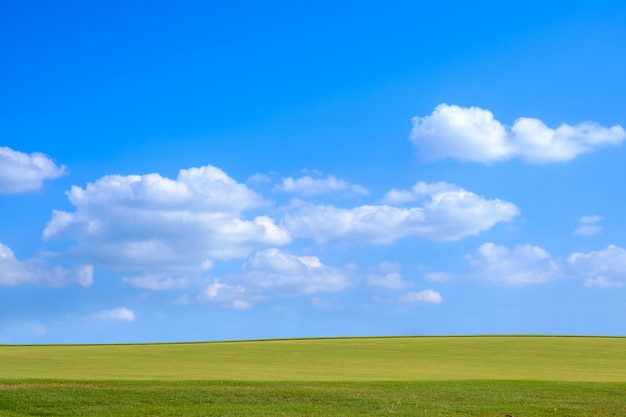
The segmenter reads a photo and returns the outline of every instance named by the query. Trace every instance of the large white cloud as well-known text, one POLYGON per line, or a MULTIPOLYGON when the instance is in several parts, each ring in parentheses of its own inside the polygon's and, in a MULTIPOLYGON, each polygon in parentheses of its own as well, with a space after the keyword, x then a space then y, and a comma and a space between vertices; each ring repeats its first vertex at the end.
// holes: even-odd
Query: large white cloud
POLYGON ((438 241, 451 241, 477 234, 492 227, 497 223, 510 221, 520 213, 514 204, 497 199, 488 199, 465 190, 453 184, 441 183, 433 184, 419 183, 410 191, 392 190, 383 200, 390 203, 396 203, 420 201, 422 206, 404 207, 396 207, 388 204, 378 205, 364 205, 353 208, 340 208, 330 205, 305 205, 285 216, 285 225, 293 236, 312 238, 319 242, 340 238, 357 240, 377 244, 388 244, 410 235, 438 241))
POLYGON ((305 176, 295 179, 292 177, 283 178, 281 184, 274 187, 274 191, 286 192, 298 194, 308 197, 315 195, 326 194, 336 192, 345 192, 353 194, 368 195, 368 190, 359 185, 348 184, 345 180, 338 179, 332 175, 327 177, 317 178, 309 176, 305 176))
POLYGON ((77 283, 82 286, 86 287, 91 285, 93 281, 93 266, 89 265, 83 265, 74 269, 70 269, 59 267, 46 267, 41 260, 36 259, 25 262, 18 260, 15 256, 14 252, 6 245, 0 243, 0 286, 13 286, 29 284, 43 285, 56 287, 66 285, 72 283, 77 283))
POLYGON ((620 145, 626 138, 626 131, 618 125, 607 128, 592 122, 584 122, 574 126, 563 124, 555 129, 547 127, 542 121, 534 118, 518 118, 511 127, 504 125, 494 118, 490 111, 477 107, 462 107, 454 105, 440 104, 430 115, 423 117, 414 117, 411 139, 425 160, 434 160, 448 158, 479 162, 503 161, 516 158, 535 163, 559 162, 568 161, 583 153, 590 152, 600 147, 620 145))
POLYGON ((0 193, 16 193, 37 190, 41 188, 43 180, 57 178, 64 174, 66 167, 57 165, 47 156, 40 153, 36 153, 28 154, 13 150, 11 148, 0 146, 0 193))
POLYGON ((158 174, 119 176, 115 175, 105 176, 83 188, 75 186, 67 193, 70 202, 75 208, 74 212, 54 211, 43 233, 45 239, 57 237, 74 239, 76 243, 72 251, 97 263, 141 274, 208 270, 215 259, 221 260, 246 256, 256 247, 281 245, 290 242, 289 234, 267 216, 258 216, 249 220, 244 218, 243 211, 265 204, 260 196, 242 184, 238 183, 216 167, 207 166, 181 170, 176 180, 165 178, 158 174))

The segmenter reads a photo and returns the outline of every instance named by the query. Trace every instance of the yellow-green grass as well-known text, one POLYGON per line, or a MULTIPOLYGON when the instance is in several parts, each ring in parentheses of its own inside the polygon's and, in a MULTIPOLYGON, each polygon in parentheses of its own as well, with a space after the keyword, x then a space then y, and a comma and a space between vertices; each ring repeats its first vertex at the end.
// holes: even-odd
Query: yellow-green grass
POLYGON ((119 345, 86 345, 0 346, 0 380, 87 380, 230 381, 450 381, 477 380, 626 382, 626 338, 582 337, 488 337, 421 337, 317 339, 171 344, 119 345))

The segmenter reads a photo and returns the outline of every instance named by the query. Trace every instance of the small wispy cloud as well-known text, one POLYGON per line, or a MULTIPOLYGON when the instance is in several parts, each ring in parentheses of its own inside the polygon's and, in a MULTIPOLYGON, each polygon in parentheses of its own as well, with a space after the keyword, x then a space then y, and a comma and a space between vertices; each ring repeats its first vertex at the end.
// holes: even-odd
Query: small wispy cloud
POLYGON ((603 230, 602 226, 596 224, 600 222, 605 219, 601 216, 595 215, 590 216, 583 216, 577 219, 579 226, 573 233, 574 235, 581 236, 591 236, 600 234, 603 230))
POLYGON ((594 288, 604 288, 623 287, 624 283, 617 281, 613 281, 608 279, 604 276, 596 276, 598 277, 587 278, 584 283, 585 287, 594 288))
POLYGON ((103 310, 93 315, 92 318, 96 320, 115 321, 135 321, 136 317, 133 311, 124 307, 107 310, 103 310))
POLYGON ((274 191, 293 193, 308 197, 325 194, 341 192, 360 195, 369 195, 368 190, 362 186, 348 183, 331 175, 324 177, 313 177, 308 175, 298 178, 288 177, 282 179, 282 184, 274 186, 274 191))
POLYGON ((449 282, 454 280, 457 278, 456 274, 444 272, 430 272, 424 274, 424 278, 429 281, 442 283, 443 282, 449 282))
POLYGON ((72 283, 76 283, 84 287, 92 286, 94 269, 92 265, 82 265, 71 269, 59 267, 50 267, 46 265, 43 259, 33 259, 26 261, 22 261, 17 259, 12 249, 0 242, 0 287, 5 286, 32 285, 41 285, 55 287, 61 287, 72 283))
POLYGON ((377 287, 392 291, 399 291, 404 290, 412 286, 411 283, 404 280, 402 274, 400 273, 401 267, 398 263, 391 262, 386 261, 379 264, 377 272, 372 274, 368 277, 368 284, 371 286, 377 287))
POLYGON ((439 304, 443 302, 443 297, 437 292, 429 289, 418 292, 410 292, 400 297, 400 302, 419 304, 439 304))

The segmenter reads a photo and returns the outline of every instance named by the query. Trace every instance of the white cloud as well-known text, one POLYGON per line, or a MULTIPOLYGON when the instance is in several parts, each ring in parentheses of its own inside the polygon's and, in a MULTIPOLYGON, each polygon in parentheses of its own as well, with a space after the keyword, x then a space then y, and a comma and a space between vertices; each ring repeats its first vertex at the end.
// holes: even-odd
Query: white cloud
POLYGON ((584 286, 591 288, 608 288, 619 287, 624 286, 624 283, 617 281, 612 281, 603 276, 596 276, 598 277, 589 278, 585 279, 584 286))
POLYGON ((42 260, 35 259, 25 262, 18 260, 15 256, 14 252, 6 245, 0 243, 0 286, 13 286, 29 284, 33 284, 57 287, 73 283, 77 283, 83 287, 87 287, 91 285, 93 281, 93 266, 89 265, 84 265, 71 269, 59 267, 46 267, 42 260))
POLYGON ((43 233, 44 238, 62 237, 74 239, 76 243, 71 251, 96 263, 142 275, 189 271, 203 272, 215 260, 245 257, 258 246, 281 245, 291 241, 288 233, 267 216, 258 216, 250 220, 244 219, 242 212, 265 204, 261 196, 229 177, 221 170, 212 166, 180 170, 177 179, 169 179, 156 174, 123 176, 113 175, 103 177, 83 188, 73 186, 67 194, 71 204, 75 207, 74 212, 54 211, 43 233))
POLYGON ((602 221, 603 217, 595 215, 591 216, 583 216, 578 219, 579 227, 574 231, 574 235, 583 236, 599 235, 602 231, 602 227, 596 224, 602 221))
POLYGON ((430 272, 424 274, 424 278, 429 281, 434 282, 440 282, 440 283, 453 281, 457 278, 456 274, 443 272, 430 272))
POLYGON ((240 273, 226 276, 222 279, 215 279, 202 289, 197 299, 201 301, 217 303, 239 309, 251 307, 254 303, 277 297, 291 297, 301 295, 310 295, 325 292, 335 292, 340 291, 351 285, 347 274, 335 268, 323 264, 317 256, 301 256, 285 253, 275 248, 270 248, 254 253, 244 264, 240 273))
POLYGON ((299 256, 285 253, 275 248, 270 248, 255 253, 249 260, 244 267, 243 279, 258 291, 285 294, 311 294, 319 292, 335 292, 352 285, 346 274, 337 269, 323 264, 317 256, 299 256))
POLYGON ((421 206, 402 208, 386 205, 364 205, 349 209, 318 205, 305 205, 285 216, 285 225, 293 236, 312 238, 318 242, 341 238, 379 244, 387 244, 411 235, 438 241, 451 241, 477 234, 492 227, 497 223, 510 221, 520 213, 514 204, 497 199, 489 200, 452 184, 440 183, 434 184, 418 183, 411 191, 407 191, 400 197, 401 192, 393 190, 395 194, 385 196, 385 201, 392 202, 424 200, 421 206))
POLYGON ((574 235, 581 236, 589 236, 598 235, 602 233, 602 227, 597 225, 585 225, 577 228, 573 233, 574 235))
POLYGON ((384 204, 401 204, 423 200, 434 195, 444 195, 450 193, 455 193, 463 190, 457 185, 444 182, 430 183, 422 182, 418 182, 409 190, 401 190, 393 189, 386 193, 382 201, 384 204))
POLYGON ((336 192, 345 192, 353 194, 368 195, 368 190, 361 186, 349 184, 343 180, 338 179, 331 175, 324 178, 314 178, 310 176, 306 176, 295 179, 291 177, 283 178, 282 184, 274 187, 274 191, 286 192, 298 194, 308 197, 315 195, 326 194, 336 192))
POLYGON ((390 290, 400 291, 406 289, 412 285, 408 282, 404 281, 402 275, 397 272, 390 272, 383 276, 375 275, 369 276, 368 283, 373 286, 384 288, 390 290))
POLYGON ((592 224, 597 223, 605 219, 601 216, 596 215, 592 215, 590 216, 582 216, 578 219, 578 223, 582 225, 587 224, 592 224))
POLYGON ((28 154, 13 150, 11 148, 0 146, 0 193, 16 193, 37 190, 42 187, 43 180, 57 178, 65 173, 65 166, 58 166, 46 155, 39 153, 28 154))
POLYGON ((519 245, 512 250, 504 246, 499 246, 489 242, 480 246, 475 255, 467 255, 466 258, 469 262, 471 269, 469 277, 483 280, 498 284, 511 285, 521 285, 542 283, 563 277, 563 271, 559 261, 554 260, 548 252, 538 246, 526 245, 519 245))
POLYGON ((250 299, 254 298, 243 285, 231 285, 222 283, 218 280, 214 280, 214 282, 204 288, 198 297, 199 301, 207 301, 227 305, 235 309, 246 309, 251 307, 250 299))
MULTIPOLYGON (((623 286, 626 282, 626 249, 611 245, 603 250, 585 253, 579 252, 573 253, 565 259, 561 258, 554 258, 546 251, 538 246, 528 245, 519 245, 512 249, 489 242, 480 246, 475 254, 465 256, 469 263, 469 270, 465 277, 472 279, 479 279, 496 284, 513 285, 539 284, 562 278, 584 278, 584 285, 588 287, 605 288, 623 286)), ((447 273, 435 273, 435 277, 440 274, 445 275, 447 273)))
POLYGON ((399 264, 392 262, 383 262, 379 264, 378 268, 380 272, 372 274, 368 277, 368 284, 372 286, 379 287, 389 290, 396 291, 400 291, 409 288, 412 284, 404 280, 400 272, 401 268, 399 264))
POLYGON ((176 290, 188 288, 191 284, 191 280, 185 277, 179 278, 175 278, 168 276, 149 274, 140 276, 123 278, 123 282, 127 283, 135 287, 145 289, 156 291, 169 290, 176 290))
POLYGON ((610 244, 606 249, 598 251, 593 251, 586 253, 577 252, 570 255, 567 259, 567 265, 575 276, 586 277, 586 286, 603 287, 619 286, 626 282, 626 250, 610 244))
POLYGON ((258 173, 256 173, 248 178, 246 181, 248 183, 271 183, 271 178, 269 175, 258 173))
POLYGON ((93 315, 93 319, 97 320, 116 321, 134 321, 136 318, 134 313, 132 310, 122 307, 109 310, 103 310, 93 315))
POLYGON ((443 299, 439 293, 429 289, 430 290, 426 290, 418 292, 410 292, 400 297, 401 302, 421 304, 438 304, 442 303, 443 299))
POLYGON ((606 128, 592 122, 585 122, 574 126, 563 124, 555 129, 547 127, 542 121, 532 118, 518 118, 511 127, 505 126, 493 117, 490 111, 477 107, 462 107, 454 105, 441 104, 427 117, 414 117, 411 139, 424 159, 429 161, 447 158, 478 162, 504 161, 514 158, 520 158, 526 162, 541 163, 569 161, 581 154, 589 152, 601 147, 620 145, 626 138, 626 133, 620 125, 606 128))

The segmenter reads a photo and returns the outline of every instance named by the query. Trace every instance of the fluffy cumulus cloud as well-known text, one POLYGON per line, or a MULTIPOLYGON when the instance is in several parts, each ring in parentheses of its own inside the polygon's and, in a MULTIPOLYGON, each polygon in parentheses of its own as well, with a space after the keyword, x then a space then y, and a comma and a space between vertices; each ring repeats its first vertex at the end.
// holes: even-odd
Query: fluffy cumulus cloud
POLYGON ((585 278, 585 285, 589 287, 598 287, 602 288, 622 286, 626 283, 626 250, 610 244, 606 249, 586 253, 578 252, 571 254, 567 259, 567 263, 573 274, 585 278))
POLYGON ((254 253, 244 264, 240 273, 226 276, 221 279, 215 279, 203 286, 197 299, 201 301, 211 302, 228 306, 237 309, 248 309, 255 303, 276 297, 291 297, 301 295, 310 295, 325 292, 336 292, 344 289, 351 285, 351 281, 345 272, 333 267, 323 264, 317 256, 302 256, 286 253, 276 248, 269 248, 254 253))
POLYGON ((255 253, 244 266, 244 280, 251 286, 264 293, 275 292, 286 294, 313 294, 319 292, 333 292, 342 290, 351 284, 347 275, 339 270, 323 264, 317 256, 300 256, 287 253, 275 248, 270 248, 255 253))
POLYGON ((490 111, 477 107, 462 107, 454 105, 440 104, 429 116, 413 118, 413 128, 411 134, 411 139, 424 159, 429 161, 447 158, 478 162, 486 162, 503 161, 515 158, 534 163, 562 162, 571 160, 579 155, 603 147, 620 145, 626 138, 626 131, 618 125, 607 128, 592 122, 584 122, 574 126, 563 124, 556 128, 547 127, 540 119, 522 117, 518 119, 509 127, 496 120, 490 111))
POLYGON ((504 285, 520 285, 542 283, 563 277, 563 271, 559 262, 553 259, 549 253, 540 247, 529 245, 520 245, 512 249, 489 242, 480 246, 475 254, 466 256, 471 268, 470 277, 504 285))
POLYGON ((305 176, 295 179, 291 177, 283 178, 281 184, 274 187, 274 191, 293 193, 308 197, 317 195, 341 192, 360 195, 368 195, 368 190, 359 185, 348 184, 348 183, 331 175, 331 176, 317 178, 309 176, 305 176))
POLYGON ((72 283, 76 283, 82 286, 87 287, 91 285, 93 281, 93 266, 89 265, 83 265, 73 269, 58 267, 46 267, 43 261, 35 259, 25 262, 18 260, 15 256, 14 252, 7 246, 0 243, 0 286, 13 286, 31 284, 59 287, 72 283))
POLYGON ((424 304, 439 304, 443 302, 443 297, 437 292, 429 289, 417 292, 410 292, 400 297, 400 301, 405 303, 424 304))
POLYGON ((124 307, 123 307, 113 309, 109 310, 103 310, 93 315, 93 319, 97 320, 114 321, 135 321, 136 317, 133 311, 124 307))
POLYGON ((453 184, 441 183, 434 184, 418 183, 411 191, 393 190, 385 196, 384 202, 391 204, 373 205, 364 205, 353 208, 340 208, 330 205, 305 205, 285 216, 285 225, 293 236, 311 238, 321 243, 330 239, 353 239, 363 242, 378 244, 388 244, 408 236, 415 236, 438 241, 451 241, 477 234, 492 227, 497 223, 512 221, 520 212, 514 204, 497 199, 488 199, 465 190, 453 184), (390 203, 418 202, 422 204, 410 207, 396 207, 390 203))
MULTIPOLYGON (((584 286, 599 288, 619 287, 626 284, 626 249, 611 245, 602 250, 584 253, 580 252, 573 253, 566 258, 554 258, 545 249, 531 245, 519 245, 512 249, 505 246, 500 246, 489 242, 480 246, 475 254, 465 255, 469 265, 469 270, 463 277, 482 280, 501 285, 516 285, 539 284, 562 278, 577 279, 584 279, 584 286)), ((431 273, 427 279, 434 277, 433 281, 442 281, 436 278, 455 275, 442 273, 431 273)))
MULTIPOLYGON (((83 188, 75 186, 67 193, 70 202, 75 208, 73 212, 54 211, 43 233, 44 238, 70 238, 76 242, 71 251, 97 263, 144 275, 159 272, 204 271, 211 268, 213 261, 244 257, 257 247, 282 245, 291 241, 288 233, 267 216, 258 216, 248 220, 244 216, 244 211, 262 206, 264 202, 261 196, 231 178, 213 165, 181 170, 176 179, 165 178, 158 174, 138 175, 111 175, 103 177, 83 188)), ((181 283, 157 283, 152 277, 136 278, 133 283, 142 286, 177 285, 181 283)))
POLYGON ((57 178, 64 174, 66 167, 56 165, 52 159, 45 155, 40 153, 34 153, 28 154, 13 150, 11 148, 0 146, 0 193, 17 193, 31 191, 40 189, 44 180, 57 178))

